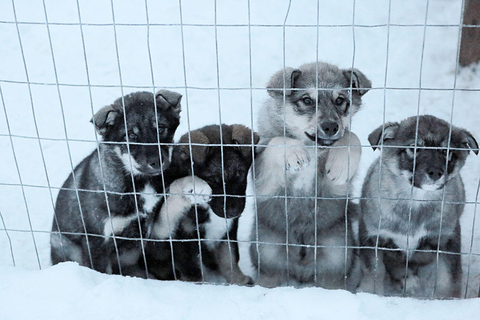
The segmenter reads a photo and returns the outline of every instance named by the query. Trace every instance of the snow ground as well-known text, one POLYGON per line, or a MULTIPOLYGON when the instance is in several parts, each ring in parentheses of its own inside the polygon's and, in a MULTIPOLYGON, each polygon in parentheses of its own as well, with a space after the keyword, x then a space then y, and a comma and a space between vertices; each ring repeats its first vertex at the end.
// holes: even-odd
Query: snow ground
MULTIPOLYGON (((269 318, 428 319, 476 318, 480 309, 478 298, 461 301, 419 301, 319 289, 268 289, 169 283, 102 275, 72 264, 50 268, 48 239, 56 193, 73 167, 95 148, 94 130, 89 122, 93 111, 132 91, 168 88, 184 94, 182 118, 177 137, 188 130, 212 123, 241 123, 255 127, 257 109, 267 97, 264 87, 271 75, 285 65, 294 67, 318 59, 347 68, 354 65, 372 79, 373 89, 365 95, 363 109, 353 118, 353 129, 364 145, 361 165, 355 185, 356 197, 367 168, 377 155, 368 146, 367 135, 384 121, 397 121, 416 114, 432 114, 467 129, 480 139, 479 114, 475 107, 480 99, 480 76, 478 66, 457 70, 456 63, 462 0, 318 0, 310 0, 288 1, 262 0, 249 1, 205 0, 162 1, 86 0, 77 0, 0 0, 0 82, 2 111, 0 115, 0 150, 4 150, 0 170, 0 319, 115 318, 156 318, 160 315, 170 318, 269 318)), ((480 158, 470 155, 462 172, 467 194, 467 202, 462 220, 462 247, 467 297, 475 297, 480 283, 480 226, 475 220, 480 172, 480 158)), ((247 240, 252 213, 251 200, 241 222, 241 240, 247 240)), ((248 274, 252 271, 243 245, 241 265, 248 274)))
POLYGON ((4 308, 0 313, 3 319, 99 319, 222 319, 343 319, 347 320, 364 319, 372 320, 377 319, 452 319, 457 316, 463 319, 477 319, 480 306, 480 299, 448 301, 423 301, 412 299, 384 298, 369 294, 352 294, 343 290, 327 290, 319 288, 296 289, 292 288, 267 289, 260 287, 249 288, 236 286, 196 285, 178 282, 168 282, 104 275, 71 263, 66 263, 40 271, 26 271, 22 268, 0 267, 0 283, 9 289, 9 295, 2 295, 2 305, 7 306, 16 305, 18 308, 4 308), (23 305, 19 306, 19 296, 23 305))

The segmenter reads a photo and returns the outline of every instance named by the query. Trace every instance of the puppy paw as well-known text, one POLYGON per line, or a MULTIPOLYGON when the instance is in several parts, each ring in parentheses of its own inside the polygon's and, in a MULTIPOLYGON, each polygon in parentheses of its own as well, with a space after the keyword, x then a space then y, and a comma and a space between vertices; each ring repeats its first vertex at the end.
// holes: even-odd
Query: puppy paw
POLYGON ((252 287, 255 284, 252 278, 246 275, 240 279, 237 279, 235 283, 234 281, 235 284, 243 286, 248 286, 252 287))
MULTIPOLYGON (((419 291, 420 293, 421 287, 421 282, 419 277, 415 275, 411 274, 409 274, 406 278, 405 284, 406 284, 405 292, 406 292, 408 296, 416 296, 419 291)), ((403 279, 402 282, 403 284, 403 279)))
POLYGON ((186 199, 193 205, 206 205, 210 201, 212 193, 211 187, 202 179, 195 176, 188 176, 177 180, 171 185, 170 190, 171 193, 177 193, 182 195, 186 199))
POLYGON ((327 178, 335 184, 344 184, 351 180, 358 168, 362 152, 359 138, 353 132, 346 131, 343 137, 333 144, 333 148, 329 150, 325 167, 327 178))
POLYGON ((269 143, 267 149, 268 156, 273 160, 279 165, 284 167, 285 170, 292 172, 300 171, 310 164, 311 159, 309 151, 302 141, 294 139, 281 137, 274 137, 269 143))

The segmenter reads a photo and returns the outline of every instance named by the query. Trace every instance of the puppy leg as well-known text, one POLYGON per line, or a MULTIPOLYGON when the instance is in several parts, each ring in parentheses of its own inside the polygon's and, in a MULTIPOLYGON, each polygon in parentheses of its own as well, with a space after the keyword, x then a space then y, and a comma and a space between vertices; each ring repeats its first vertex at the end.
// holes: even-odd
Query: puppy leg
POLYGON ((258 230, 258 246, 256 243, 252 243, 250 247, 250 255, 252 263, 258 272, 257 278, 255 284, 258 285, 269 288, 294 284, 294 278, 291 273, 289 278, 288 270, 288 261, 286 253, 285 236, 259 223, 258 230))
POLYGON ((373 293, 378 294, 382 296, 384 295, 385 269, 383 262, 379 260, 376 268, 372 269, 362 266, 362 278, 357 290, 357 292, 362 292, 373 293))
POLYGON ((305 146, 302 141, 294 139, 281 137, 274 137, 259 155, 256 164, 256 186, 258 194, 265 195, 272 195, 279 189, 285 187, 285 170, 292 174, 301 170, 310 164, 312 150, 305 146))
MULTIPOLYGON (((383 261, 383 250, 378 250, 375 253, 375 249, 360 248, 360 266, 362 273, 361 280, 357 288, 357 292, 362 292, 373 293, 381 295, 385 295, 385 284, 387 276, 386 273, 385 265, 383 261)), ((370 241, 367 245, 369 246, 373 246, 370 241)))
POLYGON ((442 299, 449 298, 461 298, 461 269, 455 270, 455 262, 451 260, 460 260, 460 255, 453 255, 446 253, 448 254, 440 254, 438 262, 436 260, 430 265, 419 269, 418 277, 423 280, 422 285, 426 290, 425 298, 438 298, 442 299))
POLYGON ((54 232, 56 233, 52 233, 50 241, 51 245, 51 257, 52 265, 67 261, 74 261, 78 263, 83 266, 85 266, 85 263, 83 259, 82 250, 81 246, 77 244, 72 241, 65 235, 60 234, 59 232, 54 232))
MULTIPOLYGON (((264 157, 268 159, 268 163, 289 171, 298 171, 302 169, 310 163, 311 158, 306 146, 304 145, 303 141, 295 139, 283 137, 275 137, 268 142, 268 147, 264 151, 264 157)), ((272 169, 269 170, 277 172, 272 169)))
POLYGON ((188 176, 183 178, 175 180, 170 186, 169 190, 170 194, 161 208, 159 216, 153 225, 152 232, 153 237, 160 239, 164 239, 170 237, 177 228, 178 224, 181 219, 190 209, 194 205, 205 206, 209 201, 211 197, 212 191, 209 185, 203 180, 195 176, 188 176))
POLYGON ((234 242, 228 243, 225 241, 221 241, 217 247, 213 249, 213 253, 216 261, 217 261, 220 273, 224 276, 227 282, 231 284, 246 285, 252 285, 253 281, 250 277, 245 275, 241 270, 238 264, 239 258, 238 243, 234 242))
POLYGON ((328 153, 326 165, 325 164, 327 178, 335 184, 344 184, 351 180, 351 179, 357 171, 361 156, 362 151, 361 147, 361 143, 357 135, 352 132, 346 131, 343 137, 333 144, 334 148, 330 149, 328 153))
POLYGON ((432 256, 432 263, 419 267, 417 274, 420 290, 416 291, 408 291, 410 288, 407 278, 407 294, 410 296, 415 296, 421 298, 438 298, 442 299, 449 298, 461 298, 461 285, 462 274, 460 256, 458 252, 449 252, 445 253, 440 253, 437 260, 437 253, 430 253, 432 256))

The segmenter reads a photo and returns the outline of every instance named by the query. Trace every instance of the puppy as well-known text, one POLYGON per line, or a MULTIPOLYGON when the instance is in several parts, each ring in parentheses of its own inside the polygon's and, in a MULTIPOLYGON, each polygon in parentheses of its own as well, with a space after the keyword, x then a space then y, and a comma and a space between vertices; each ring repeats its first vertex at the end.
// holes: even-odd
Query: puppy
POLYGON ((165 174, 166 181, 173 181, 169 188, 169 196, 152 226, 151 237, 155 239, 164 239, 171 235, 174 240, 172 246, 166 242, 150 242, 147 251, 147 260, 149 271, 161 279, 180 279, 190 281, 204 281, 203 267, 224 278, 228 283, 241 284, 252 284, 251 278, 243 274, 238 265, 239 258, 237 238, 238 218, 245 208, 247 175, 252 162, 253 147, 259 140, 258 135, 243 125, 210 125, 183 135, 180 140, 180 145, 174 148, 172 164, 165 174), (199 191, 194 194, 197 200, 192 201, 192 191, 194 187, 199 191), (194 173, 196 179, 191 179, 194 173), (191 204, 196 202, 197 206, 191 204))
POLYGON ((355 134, 349 131, 351 118, 361 107, 362 97, 371 87, 371 83, 363 73, 356 69, 342 69, 322 62, 303 65, 297 69, 287 68, 274 74, 267 87, 270 98, 259 112, 258 122, 261 145, 268 145, 259 151, 255 163, 255 175, 257 198, 257 216, 251 235, 252 244, 250 249, 252 260, 258 271, 257 283, 263 286, 272 287, 283 285, 306 286, 321 286, 327 288, 346 288, 353 291, 358 281, 359 270, 355 265, 352 231, 347 211, 347 200, 349 183, 357 169, 361 153, 360 142, 355 134))
POLYGON ((101 109, 91 119, 99 134, 103 139, 98 148, 82 161, 64 183, 57 198, 51 237, 51 257, 53 265, 65 261, 75 261, 84 266, 106 273, 119 273, 140 276, 148 276, 135 268, 143 246, 138 240, 144 236, 140 231, 146 217, 157 210, 160 198, 157 192, 162 191, 159 177, 170 164, 171 146, 165 145, 173 142, 173 137, 179 123, 181 107, 181 94, 161 89, 154 95, 148 92, 137 92, 118 99, 112 104, 101 109), (127 239, 136 237, 137 241, 131 241, 127 239))
POLYGON ((368 138, 374 150, 381 146, 381 157, 374 162, 369 169, 362 188, 361 213, 359 228, 361 243, 366 248, 361 250, 361 255, 364 266, 364 278, 360 287, 362 291, 374 292, 386 295, 404 295, 422 298, 437 298, 460 297, 462 273, 460 250, 460 226, 459 219, 464 209, 465 195, 463 184, 459 171, 464 164, 470 148, 478 155, 478 143, 468 131, 450 125, 446 122, 433 116, 413 116, 401 122, 387 123, 373 131, 368 138))

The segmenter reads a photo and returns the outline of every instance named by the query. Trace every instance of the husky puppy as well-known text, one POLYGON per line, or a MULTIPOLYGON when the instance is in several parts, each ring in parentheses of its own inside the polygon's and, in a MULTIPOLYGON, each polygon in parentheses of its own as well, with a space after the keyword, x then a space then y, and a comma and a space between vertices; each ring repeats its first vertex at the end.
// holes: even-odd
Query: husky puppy
POLYGON ((373 148, 381 147, 381 157, 374 162, 369 169, 362 188, 361 213, 359 228, 361 245, 369 248, 361 249, 361 255, 364 266, 364 276, 359 290, 388 295, 404 295, 423 298, 443 298, 460 296, 462 274, 460 250, 460 226, 459 219, 464 209, 465 195, 463 183, 459 173, 471 148, 478 155, 478 144, 469 131, 450 125, 445 121, 429 115, 407 118, 401 122, 387 123, 373 131, 368 138, 373 148))
POLYGON ((180 279, 190 281, 203 281, 202 267, 224 278, 228 283, 241 284, 252 284, 251 278, 243 274, 238 265, 239 257, 237 238, 238 218, 244 209, 246 199, 247 175, 252 162, 252 150, 259 139, 256 133, 242 125, 210 125, 183 135, 179 141, 180 145, 174 147, 171 167, 164 173, 166 181, 173 181, 169 189, 169 195, 152 227, 151 238, 161 239, 171 234, 174 240, 172 246, 166 242, 149 242, 147 260, 149 271, 161 279, 180 279), (207 182, 207 187, 202 186, 202 192, 196 197, 205 197, 205 201, 197 201, 198 206, 192 206, 191 193, 187 194, 190 200, 183 195, 186 191, 193 190, 192 181, 197 185, 201 181, 207 182), (193 173, 197 180, 192 180, 193 173), (211 194, 211 201, 207 200, 211 194))
POLYGON ((252 244, 250 249, 252 260, 258 271, 257 283, 263 286, 272 287, 283 285, 308 286, 321 286, 327 288, 346 288, 352 290, 356 287, 358 280, 354 275, 359 269, 355 267, 352 230, 347 217, 347 200, 349 183, 357 168, 361 153, 360 142, 355 134, 349 131, 351 117, 361 108, 361 98, 371 87, 371 83, 362 72, 356 69, 340 69, 336 66, 321 62, 302 65, 298 69, 286 68, 273 75, 268 85, 270 98, 259 112, 258 124, 261 140, 259 145, 268 145, 257 154, 255 162, 255 175, 257 199, 257 216, 251 235, 252 244))
POLYGON ((137 240, 145 235, 139 233, 146 216, 156 211, 160 197, 157 193, 162 191, 159 181, 162 173, 170 164, 171 146, 165 145, 173 142, 174 134, 179 123, 181 107, 181 94, 161 89, 154 95, 148 92, 136 92, 117 99, 114 103, 99 110, 91 119, 102 139, 97 149, 82 161, 64 183, 57 197, 51 239, 51 257, 53 265, 65 261, 75 261, 84 266, 106 273, 119 273, 140 276, 147 276, 144 272, 140 274, 136 267, 141 251, 141 243, 137 240), (136 242, 124 238, 136 238, 136 242))

